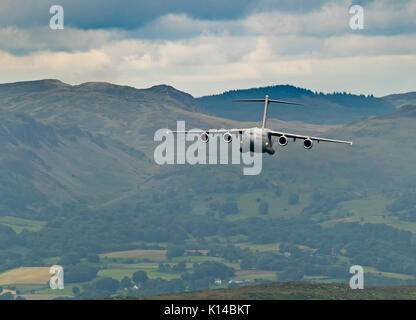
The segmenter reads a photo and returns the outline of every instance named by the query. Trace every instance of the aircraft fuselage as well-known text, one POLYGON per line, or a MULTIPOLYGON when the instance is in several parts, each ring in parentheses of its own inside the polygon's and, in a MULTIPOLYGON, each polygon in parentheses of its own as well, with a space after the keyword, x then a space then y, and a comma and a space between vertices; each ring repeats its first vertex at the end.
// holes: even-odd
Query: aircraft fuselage
POLYGON ((245 152, 251 151, 252 152, 259 152, 263 153, 274 154, 275 150, 272 147, 272 140, 268 129, 255 127, 245 131, 242 134, 241 144, 240 151, 245 152))

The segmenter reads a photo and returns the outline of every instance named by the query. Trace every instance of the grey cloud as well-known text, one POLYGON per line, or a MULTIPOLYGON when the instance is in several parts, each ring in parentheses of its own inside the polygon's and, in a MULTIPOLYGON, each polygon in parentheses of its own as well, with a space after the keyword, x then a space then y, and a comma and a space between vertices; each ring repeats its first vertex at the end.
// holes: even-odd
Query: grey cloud
MULTIPOLYGON (((163 15, 171 13, 179 14, 185 13, 194 18, 214 20, 225 19, 236 19, 248 13, 249 7, 253 6, 254 0, 216 0, 206 1, 184 0, 123 0, 107 0, 103 1, 97 0, 62 0, 58 2, 65 10, 65 23, 70 26, 83 29, 117 28, 124 29, 134 29, 141 27, 163 15)), ((50 6, 58 3, 54 0, 39 0, 35 1, 13 0, 2 0, 0 7, 0 22, 2 26, 12 25, 22 27, 48 25, 50 17, 49 10, 50 6)))
POLYGON ((6 26, 11 25, 20 27, 48 25, 50 16, 49 11, 50 6, 58 4, 64 7, 66 23, 71 26, 82 29, 121 28, 122 29, 137 29, 162 16, 170 13, 179 14, 186 14, 194 19, 213 20, 232 20, 241 18, 255 12, 266 12, 278 10, 282 12, 301 14, 312 11, 319 10, 324 4, 334 0, 208 0, 114 0, 62 0, 58 1, 52 0, 38 0, 34 1, 16 0, 3 0, 0 4, 0 26, 6 26))
MULTIPOLYGON (((314 14, 319 14, 324 7, 339 6, 345 7, 343 20, 347 20, 349 16, 348 9, 350 5, 355 4, 363 5, 365 9, 366 28, 364 32, 371 34, 395 34, 415 32, 414 12, 406 12, 406 8, 411 8, 414 1, 406 0, 397 1, 391 0, 292 0, 179 0, 70 0, 60 0, 59 4, 63 6, 65 13, 65 26, 80 29, 116 29, 129 31, 135 37, 166 39, 177 39, 197 36, 202 32, 218 33, 225 32, 235 34, 242 31, 238 29, 238 22, 256 14, 266 14, 278 13, 283 17, 287 16, 302 20, 314 14), (190 18, 186 21, 171 21, 170 25, 165 17, 173 14, 177 16, 182 15, 190 18), (379 24, 380 15, 384 15, 385 20, 390 23, 379 24)), ((14 26, 20 28, 47 27, 50 19, 49 9, 51 5, 56 4, 56 0, 39 0, 35 1, 15 0, 1 0, 0 5, 0 27, 14 26)), ((302 32, 316 35, 315 29, 322 30, 322 37, 340 31, 307 26, 306 22, 302 32)), ((316 23, 325 25, 326 21, 317 19, 316 23)), ((348 25, 345 21, 343 32, 347 30, 348 25)), ((275 24, 280 27, 278 20, 275 24)), ((262 21, 266 24, 271 21, 262 21)), ((292 33, 298 31, 294 29, 292 33)))

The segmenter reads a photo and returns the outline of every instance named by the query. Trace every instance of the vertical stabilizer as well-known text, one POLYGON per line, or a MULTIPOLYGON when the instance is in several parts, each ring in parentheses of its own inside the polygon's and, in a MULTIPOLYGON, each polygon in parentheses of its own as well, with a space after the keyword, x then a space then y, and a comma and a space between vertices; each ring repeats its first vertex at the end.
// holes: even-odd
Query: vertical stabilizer
POLYGON ((265 97, 264 115, 263 113, 262 128, 264 129, 266 125, 267 117, 268 107, 269 101, 269 97, 267 94, 265 97))
POLYGON ((286 104, 297 105, 303 105, 303 104, 292 102, 284 101, 280 100, 270 99, 268 95, 267 96, 266 94, 265 99, 243 99, 233 100, 233 102, 263 102, 264 100, 265 104, 264 107, 264 111, 262 123, 262 128, 264 129, 266 125, 268 109, 269 102, 286 104))

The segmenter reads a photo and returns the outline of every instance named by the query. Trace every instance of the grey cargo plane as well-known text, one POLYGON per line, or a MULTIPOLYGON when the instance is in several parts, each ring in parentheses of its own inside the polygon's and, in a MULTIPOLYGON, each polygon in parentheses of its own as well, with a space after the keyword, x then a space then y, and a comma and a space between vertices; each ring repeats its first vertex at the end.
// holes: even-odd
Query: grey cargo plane
POLYGON ((299 103, 271 99, 266 94, 265 99, 251 99, 233 100, 233 102, 264 102, 264 110, 262 123, 262 127, 245 128, 235 129, 214 130, 198 131, 194 130, 190 131, 167 131, 173 133, 200 133, 200 140, 206 144, 209 140, 209 133, 223 133, 223 139, 226 143, 230 143, 232 140, 232 133, 238 133, 242 135, 240 150, 242 152, 247 152, 249 151, 273 154, 276 152, 272 147, 273 144, 272 137, 278 137, 277 141, 280 146, 287 146, 290 137, 295 141, 298 139, 303 139, 303 145, 305 149, 311 149, 313 145, 313 141, 319 142, 321 141, 353 145, 351 141, 336 140, 310 136, 289 133, 271 130, 266 127, 268 108, 270 102, 277 103, 297 105, 303 105, 299 103), (242 146, 249 146, 247 150, 242 146))

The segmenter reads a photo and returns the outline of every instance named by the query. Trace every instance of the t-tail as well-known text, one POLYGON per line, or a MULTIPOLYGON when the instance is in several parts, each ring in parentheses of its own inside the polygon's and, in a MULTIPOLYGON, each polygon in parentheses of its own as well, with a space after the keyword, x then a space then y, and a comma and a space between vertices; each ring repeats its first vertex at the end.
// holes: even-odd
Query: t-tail
POLYGON ((245 99, 233 100, 233 102, 263 102, 265 103, 264 107, 264 111, 262 123, 262 128, 264 129, 266 125, 268 110, 268 106, 270 102, 287 104, 298 105, 303 105, 303 104, 292 102, 285 101, 279 100, 270 99, 268 95, 267 96, 266 94, 265 99, 245 99))

